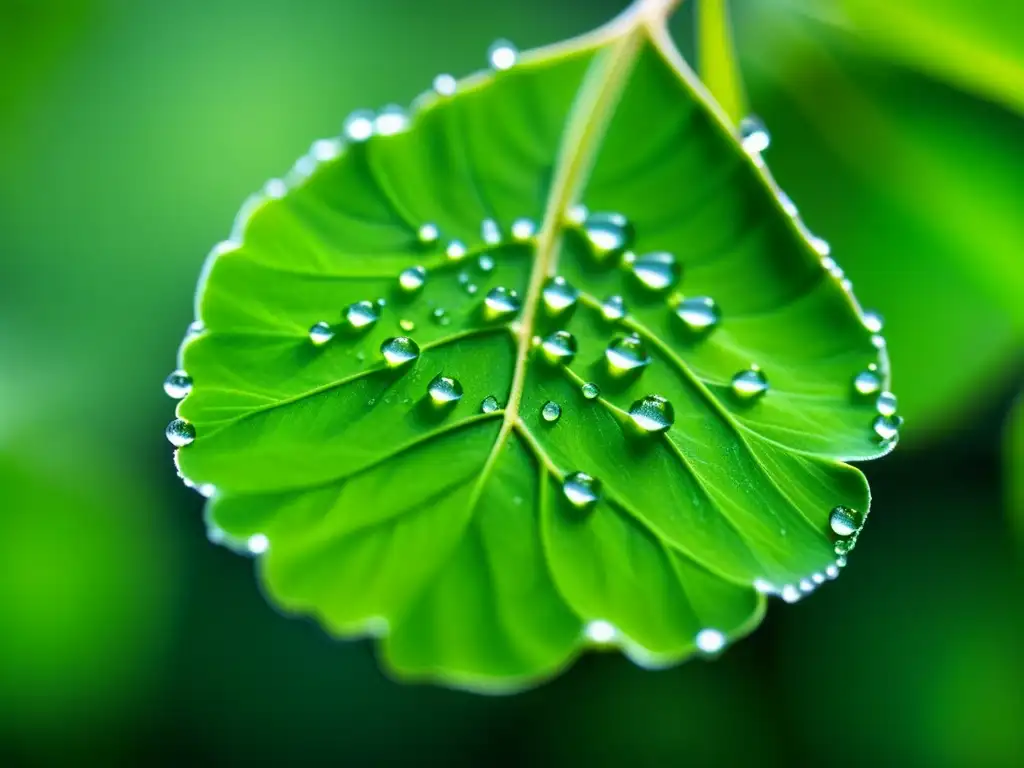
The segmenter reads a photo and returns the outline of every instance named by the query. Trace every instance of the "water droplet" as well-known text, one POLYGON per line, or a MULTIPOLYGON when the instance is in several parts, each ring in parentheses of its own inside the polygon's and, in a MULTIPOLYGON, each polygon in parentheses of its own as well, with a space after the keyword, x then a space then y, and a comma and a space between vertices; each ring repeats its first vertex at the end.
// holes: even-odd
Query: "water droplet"
POLYGON ((840 540, 835 542, 834 549, 835 554, 840 555, 846 555, 852 550, 855 544, 854 540, 840 540))
POLYGON ((856 392, 861 395, 872 395, 878 393, 881 387, 881 377, 874 371, 868 369, 857 374, 854 378, 853 385, 856 392))
POLYGON ((383 310, 386 306, 387 303, 385 298, 379 296, 374 302, 378 311, 383 310))
POLYGON ((309 330, 309 336, 310 340, 314 345, 319 346, 327 343, 334 337, 334 333, 329 324, 322 321, 314 324, 309 330))
POLYGON ((825 572, 826 578, 832 580, 838 577, 839 573, 839 570, 837 566, 833 564, 829 564, 826 568, 825 572))
POLYGON ((566 281, 564 277, 556 276, 548 280, 542 291, 542 299, 547 309, 553 314, 557 314, 569 309, 575 305, 580 291, 566 281))
POLYGON ((379 318, 378 308, 373 302, 367 301, 360 301, 352 304, 347 307, 344 313, 344 318, 349 327, 354 330, 368 330, 376 323, 379 318))
POLYGON ((383 109, 374 119, 374 132, 382 136, 390 136, 401 132, 408 127, 409 119, 404 109, 396 105, 389 105, 383 109))
POLYGON ((488 50, 488 60, 493 69, 501 71, 506 70, 514 66, 518 58, 518 51, 512 43, 506 40, 502 39, 494 42, 488 50))
POLYGON ((855 510, 851 508, 843 506, 837 506, 830 511, 829 523, 832 531, 837 535, 843 537, 847 537, 852 535, 857 532, 860 527, 861 521, 861 515, 855 510))
POLYGON ((498 410, 500 406, 497 398, 492 395, 488 395, 481 403, 481 412, 486 413, 492 413, 498 410))
POLYGON ((756 591, 762 594, 773 594, 776 590, 774 586, 769 582, 763 579, 758 578, 753 581, 753 586, 756 591))
POLYGON ((865 328, 870 332, 874 334, 880 333, 883 329, 884 321, 881 315, 877 311, 869 310, 863 313, 862 318, 862 322, 865 328))
POLYGON ((616 337, 605 350, 605 355, 609 368, 609 372, 613 375, 621 375, 642 368, 650 363, 650 359, 645 343, 636 334, 616 337))
POLYGON ((515 220, 511 226, 512 238, 518 241, 525 241, 530 239, 536 233, 536 225, 531 219, 523 217, 515 220))
POLYGON ((471 278, 468 272, 462 271, 457 276, 457 281, 460 285, 464 286, 469 283, 471 278))
POLYGON ((796 217, 798 214, 798 208, 786 192, 780 189, 775 192, 781 206, 786 214, 791 217, 796 217))
POLYGON ((587 240, 594 255, 601 261, 605 261, 622 253, 632 245, 635 236, 634 229, 625 216, 619 213, 599 213, 588 214, 583 223, 583 233, 587 240))
POLYGON ((470 295, 475 295, 478 291, 478 285, 470 283, 465 286, 466 293, 470 295))
POLYGON ((617 630, 610 622, 603 620, 596 620, 588 622, 585 626, 584 633, 587 639, 595 643, 605 644, 613 642, 616 638, 618 634, 617 630))
POLYGON ((212 498, 216 493, 216 486, 211 483, 204 483, 197 486, 197 491, 205 498, 212 498))
POLYGON ((878 415, 872 425, 874 432, 884 441, 889 441, 897 438, 900 426, 902 425, 902 419, 897 416, 892 416, 878 415))
POLYGON ((170 397, 176 399, 181 399, 185 397, 190 393, 192 386, 192 379, 185 371, 180 369, 174 371, 166 377, 163 385, 165 393, 170 397))
POLYGON ((599 480, 585 473, 577 471, 566 476, 563 482, 562 490, 564 495, 573 506, 579 509, 584 510, 591 508, 599 500, 601 485, 599 480))
POLYGON ((435 323, 440 326, 446 326, 450 324, 451 320, 444 308, 437 307, 431 312, 431 316, 435 323))
POLYGON ((478 268, 485 273, 493 270, 495 266, 495 260, 490 254, 482 254, 478 259, 478 268))
POLYGON ((287 186, 283 180, 274 178, 267 181, 264 187, 264 194, 271 199, 280 199, 287 193, 287 186))
POLYGON ((720 320, 720 314, 717 306, 712 298, 703 296, 684 299, 676 308, 676 315, 692 333, 706 332, 714 328, 720 320))
POLYGON ((696 636, 695 641, 699 650, 708 654, 714 654, 719 652, 726 646, 726 637, 722 632, 716 629, 707 628, 701 630, 696 636))
POLYGON ((561 416, 562 410, 558 404, 552 401, 548 401, 543 406, 541 410, 541 415, 544 421, 551 423, 557 422, 561 416))
POLYGON ((445 251, 446 255, 449 259, 456 260, 463 258, 466 253, 466 247, 461 241, 453 240, 448 245, 445 251))
POLYGON ((826 579, 825 575, 821 573, 815 572, 811 577, 812 582, 816 585, 820 585, 824 583, 826 579))
POLYGON ((564 330, 558 330, 549 335, 540 342, 540 349, 545 360, 554 365, 570 365, 577 353, 577 343, 575 338, 571 333, 564 330))
POLYGON ((197 336, 205 331, 205 327, 202 321, 198 320, 194 320, 188 327, 186 332, 186 336, 189 337, 197 336))
POLYGON ((649 395, 634 402, 630 408, 629 415, 632 421, 641 431, 649 433, 659 433, 667 431, 674 423, 674 408, 668 400, 658 395, 649 395))
POLYGON ((416 292, 423 287, 426 281, 426 269, 422 266, 413 266, 402 271, 399 276, 399 285, 402 290, 408 293, 416 292))
POLYGON ((251 536, 247 539, 246 546, 247 550, 254 555, 264 554, 269 548, 270 543, 268 537, 264 534, 258 533, 251 536))
POLYGON ((502 286, 497 286, 489 291, 484 298, 485 312, 490 320, 505 319, 517 313, 521 305, 517 292, 502 286))
POLYGON ((169 423, 166 428, 165 433, 166 438, 173 446, 178 447, 186 446, 193 442, 196 436, 196 431, 194 426, 190 423, 180 418, 176 418, 169 423))
POLYGON ((481 224, 481 236, 484 242, 489 245, 497 245, 501 243, 502 238, 500 230, 495 220, 490 218, 485 218, 481 224))
POLYGON ((597 399, 600 395, 600 389, 598 385, 592 382, 586 382, 581 387, 581 391, 585 399, 590 400, 597 399))
POLYGON ((436 76, 433 81, 433 88, 436 93, 441 96, 451 96, 456 92, 457 86, 457 81, 451 74, 443 73, 436 76))
POLYGON ((450 405, 458 402, 463 397, 463 388, 460 382, 453 378, 439 374, 430 381, 427 391, 430 398, 433 403, 438 406, 450 405))
POLYGON ((381 354, 388 366, 394 368, 407 364, 417 359, 420 353, 419 345, 409 337, 401 336, 384 339, 380 347, 381 354))
POLYGON ((662 291, 672 287, 677 283, 681 275, 681 268, 673 255, 666 252, 652 252, 636 258, 632 265, 632 272, 639 282, 648 289, 656 291, 662 291))
POLYGON ((605 320, 612 321, 616 321, 622 319, 626 313, 626 308, 622 296, 617 295, 613 295, 604 300, 601 306, 601 313, 605 320))
POLYGON ((749 369, 741 371, 734 375, 731 382, 732 389, 735 395, 742 400, 749 401, 763 395, 769 388, 767 379, 761 370, 753 366, 749 369))
POLYGON ((417 237, 422 244, 432 244, 437 242, 440 236, 440 231, 436 224, 428 222, 420 226, 417 232, 417 237))
POLYGON ((770 144, 770 135, 762 120, 756 116, 752 115, 741 119, 739 126, 739 132, 740 140, 744 150, 752 155, 767 150, 770 144))
POLYGON ((785 585, 781 591, 781 596, 784 601, 788 603, 796 603, 801 597, 799 590, 793 585, 785 585))
POLYGON ((414 331, 416 326, 414 320, 404 318, 399 321, 399 325, 402 330, 408 332, 414 331))
POLYGON ((835 565, 839 568, 845 568, 847 565, 847 558, 844 556, 838 556, 835 565))
POLYGON ((349 115, 344 122, 343 131, 345 135, 350 141, 357 142, 364 142, 372 136, 374 126, 373 113, 368 110, 359 110, 349 115))
MULTIPOLYGON (((825 239, 809 233, 808 240, 812 248, 822 257, 828 257, 831 252, 831 246, 825 239)), ((838 279, 843 276, 843 272, 833 260, 830 267, 826 266, 832 275, 838 279), (838 275, 836 271, 838 268, 838 275)))
POLYGON ((871 343, 876 349, 881 350, 886 347, 886 339, 880 334, 875 334, 871 336, 871 343))
POLYGON ((580 202, 571 206, 567 211, 565 215, 565 219, 568 224, 578 226, 582 226, 586 220, 588 215, 588 208, 580 202))
POLYGON ((896 395, 888 391, 880 393, 876 401, 876 411, 883 416, 892 416, 896 414, 898 408, 898 404, 896 395))
POLYGON ((799 588, 802 592, 807 593, 811 593, 814 589, 814 585, 810 580, 806 579, 802 579, 799 583, 799 588))

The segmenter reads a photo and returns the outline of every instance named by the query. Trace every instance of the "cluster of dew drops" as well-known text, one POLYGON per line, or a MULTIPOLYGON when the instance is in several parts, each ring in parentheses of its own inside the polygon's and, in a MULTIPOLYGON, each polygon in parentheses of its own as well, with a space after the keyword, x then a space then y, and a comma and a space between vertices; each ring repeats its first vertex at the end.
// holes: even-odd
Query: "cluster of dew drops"
MULTIPOLYGON (((580 203, 567 211, 565 225, 578 228, 597 259, 617 259, 642 288, 659 293, 672 291, 681 278, 681 266, 671 253, 660 251, 638 255, 630 249, 636 232, 621 212, 590 212, 580 203)), ((757 116, 742 119, 737 134, 743 149, 766 174, 779 204, 820 259, 823 268, 850 294, 853 286, 830 254, 829 244, 806 229, 792 200, 773 181, 760 156, 770 145, 770 135, 757 116)), ((830 512, 829 525, 835 537, 836 563, 797 584, 779 588, 757 579, 753 586, 763 593, 779 593, 786 602, 794 602, 827 579, 835 578, 855 543, 864 519, 861 512, 839 505, 830 512)), ((875 398, 876 414, 870 428, 886 446, 896 443, 901 424, 895 395, 882 389, 883 377, 874 362, 853 376, 852 387, 856 398, 875 398)), ((392 135, 408 128, 408 115, 401 107, 389 106, 377 113, 359 110, 346 119, 343 133, 348 142, 365 142, 375 135, 392 135)), ((709 334, 721 321, 721 311, 712 297, 670 294, 668 306, 688 333, 699 335, 709 334)), ((617 377, 638 373, 652 362, 644 341, 637 333, 616 335, 603 351, 610 375, 617 377)), ((673 427, 675 416, 671 402, 652 393, 634 402, 627 413, 633 428, 643 433, 662 433, 673 427)), ((561 487, 566 500, 578 510, 588 511, 601 499, 601 481, 582 471, 566 474, 561 487)), ((533 338, 533 350, 549 364, 568 366, 579 350, 572 333, 558 329, 544 338, 533 338)), ((484 314, 489 320, 513 321, 522 307, 516 290, 497 285, 481 298, 484 314)), ((735 373, 730 382, 733 395, 741 402, 754 402, 770 391, 768 376, 755 364, 735 373)), ((562 277, 555 276, 545 283, 540 297, 547 312, 557 316, 575 307, 581 293, 562 277)), ((342 311, 341 323, 347 331, 365 332, 375 325, 386 305, 385 299, 356 301, 342 311)), ((379 347, 380 359, 385 366, 395 369, 410 366, 421 354, 415 339, 405 335, 386 338, 379 347)), ((427 384, 426 395, 439 408, 451 407, 464 397, 463 385, 456 379, 439 373, 427 384)), ((319 162, 330 160, 340 152, 341 141, 323 139, 296 166, 302 178, 319 162)), ((514 45, 502 40, 494 43, 487 53, 490 66, 496 73, 513 68, 519 57, 514 45)), ((428 282, 428 269, 417 264, 402 271, 397 278, 397 289, 410 295, 421 291, 428 282)), ((166 438, 176 448, 186 447, 196 439, 195 426, 177 417, 166 428, 166 438)), ((180 400, 190 393, 193 379, 181 369, 173 371, 163 383, 166 394, 180 400)), ((626 319, 628 311, 622 295, 611 295, 600 301, 600 314, 610 324, 626 319)), ((726 645, 725 634, 707 627, 696 636, 696 646, 704 653, 715 654, 726 645)), ((339 328, 325 320, 314 323, 307 334, 312 345, 321 347, 333 341, 339 328)), ((596 620, 587 625, 586 635, 595 644, 615 641, 618 632, 606 621, 596 620)), ((885 349, 881 316, 868 310, 861 318, 877 350, 885 349)), ((512 242, 529 242, 536 233, 536 223, 523 217, 511 223, 510 233, 512 242)), ((486 218, 481 225, 481 240, 486 247, 507 241, 496 222, 486 218)), ((454 77, 445 73, 434 78, 433 95, 443 98, 454 95, 459 85, 454 77)), ((440 228, 429 222, 420 226, 416 235, 422 244, 438 245, 442 243, 440 228)), ((444 246, 445 257, 455 261, 465 258, 471 249, 462 241, 450 240, 444 246)), ((542 406, 539 417, 548 424, 558 423, 563 407, 551 400, 542 406)), ((495 395, 486 395, 479 406, 482 414, 500 414, 503 407, 495 395)), ((265 536, 256 533, 248 542, 248 549, 257 555, 270 546, 265 536)), ((585 400, 596 400, 601 394, 598 384, 588 381, 579 386, 585 400)), ((264 191, 270 198, 285 195, 285 183, 275 179, 264 191)), ((494 269, 494 258, 485 251, 476 261, 482 272, 494 269)), ((441 326, 451 322, 444 308, 436 308, 431 317, 441 326)), ((468 294, 475 295, 478 289, 463 272, 458 279, 468 294)), ((204 329, 198 321, 189 326, 189 336, 199 335, 204 329)), ((415 330, 414 322, 403 319, 399 324, 406 333, 415 330)), ((216 490, 205 484, 197 489, 207 497, 216 490)))

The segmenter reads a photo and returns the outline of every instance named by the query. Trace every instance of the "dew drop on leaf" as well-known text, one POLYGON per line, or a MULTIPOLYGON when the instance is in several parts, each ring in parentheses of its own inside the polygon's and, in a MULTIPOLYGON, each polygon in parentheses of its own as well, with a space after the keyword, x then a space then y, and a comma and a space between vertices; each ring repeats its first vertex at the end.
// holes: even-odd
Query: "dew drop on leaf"
POLYGON ((732 378, 731 385, 734 394, 742 400, 749 401, 764 395, 769 387, 767 379, 763 372, 757 368, 753 367, 736 373, 732 378))
POLYGON ((577 471, 566 476, 562 486, 563 494, 574 507, 583 510, 591 508, 599 500, 601 484, 599 480, 585 473, 577 471))
POLYGON ((423 287, 426 281, 426 269, 422 266, 413 266, 402 271, 399 276, 399 285, 402 291, 409 293, 414 293, 423 287))
POLYGON ((781 591, 781 596, 784 601, 788 603, 794 603, 800 600, 801 595, 798 589, 793 585, 785 585, 781 591))
POLYGON ((507 319, 519 311, 521 303, 516 291, 502 286, 498 286, 489 290, 484 299, 485 313, 490 320, 507 319))
POLYGON ((373 127, 374 133, 383 136, 390 136, 404 131, 408 126, 409 121, 408 116, 404 109, 396 105, 390 105, 386 107, 375 117, 373 127))
POLYGON ((485 273, 493 270, 495 266, 495 260, 490 254, 482 254, 478 259, 478 268, 485 273))
POLYGON ((481 222, 481 236, 484 242, 489 245, 497 245, 501 243, 502 238, 500 230, 494 219, 486 218, 481 222))
POLYGON ((884 321, 881 315, 877 311, 870 310, 863 312, 862 319, 864 327, 870 332, 874 334, 880 333, 883 329, 884 321))
POLYGON ((699 650, 708 654, 714 654, 719 652, 726 646, 726 637, 722 632, 716 629, 708 628, 704 628, 696 635, 695 642, 699 650))
POLYGON ((577 352, 577 343, 575 337, 570 332, 563 330, 558 330, 543 339, 540 344, 541 353, 546 361, 554 365, 569 365, 573 360, 577 352))
POLYGON ((504 39, 500 39, 491 44, 488 50, 488 60, 492 68, 499 71, 507 70, 514 66, 518 58, 518 51, 512 43, 504 39))
POLYGON ((548 401, 543 406, 541 410, 541 415, 544 421, 551 423, 557 422, 561 416, 562 410, 559 404, 552 401, 548 401))
POLYGON ((603 301, 601 307, 601 312, 604 319, 610 321, 616 321, 622 319, 626 313, 625 303, 621 295, 612 295, 603 301))
POLYGON ((648 395, 634 402, 629 410, 629 416, 633 423, 640 431, 648 433, 658 433, 666 431, 674 424, 675 415, 674 408, 668 400, 658 395, 648 395))
POLYGON ((579 291, 561 276, 556 276, 548 280, 542 291, 542 298, 545 306, 550 313, 558 314, 572 308, 577 302, 579 291))
POLYGON ((880 393, 876 401, 876 409, 879 414, 888 417, 893 416, 897 413, 898 404, 896 395, 888 391, 880 393))
POLYGON ((181 399, 185 397, 190 393, 192 386, 192 378, 183 370, 178 369, 169 374, 165 380, 163 385, 165 393, 170 397, 174 399, 181 399))
POLYGON ((201 320, 195 320, 187 327, 186 336, 189 338, 199 335, 205 331, 205 327, 201 320))
POLYGON ((632 270, 633 274, 642 286, 653 291, 663 291, 672 287, 677 283, 681 275, 681 269, 676 259, 672 254, 665 252, 653 252, 637 257, 632 264, 632 270))
POLYGON ((361 142, 365 141, 371 137, 373 133, 373 113, 368 110, 359 110, 350 114, 344 122, 343 131, 346 137, 353 142, 361 142))
POLYGON ((796 217, 799 212, 797 207, 788 194, 780 189, 776 191, 776 195, 782 208, 787 215, 791 217, 796 217))
POLYGON ((709 331, 719 323, 720 315, 717 305, 712 298, 700 296, 685 299, 676 306, 676 315, 691 332, 698 333, 709 331))
POLYGON ((849 540, 840 540, 834 543, 834 553, 841 556, 847 554, 854 548, 854 542, 849 540))
POLYGON ((173 446, 178 447, 186 446, 193 442, 196 436, 196 431, 194 426, 190 423, 180 418, 176 418, 169 423, 166 428, 165 433, 166 438, 173 446))
POLYGON ((605 355, 610 375, 619 376, 644 367, 650 363, 650 358, 645 344, 635 333, 627 336, 616 337, 608 346, 605 351, 605 355))
POLYGON ((258 533, 249 537, 246 542, 246 548, 252 555, 257 555, 265 553, 269 548, 270 543, 268 537, 264 534, 258 533))
POLYGON ((417 231, 417 236, 420 242, 426 244, 432 244, 438 241, 440 234, 439 230, 436 224, 427 222, 421 225, 417 231))
POLYGON ((481 413, 492 413, 498 410, 500 406, 496 397, 492 395, 488 395, 481 403, 481 413))
POLYGON ((448 245, 445 250, 446 255, 449 259, 456 260, 463 258, 466 253, 466 247, 461 241, 453 240, 448 245))
POLYGON ((586 220, 588 215, 588 208, 580 202, 571 206, 567 211, 565 215, 565 220, 567 224, 577 226, 582 226, 586 220))
POLYGON ((583 223, 583 233, 595 257, 601 261, 605 261, 622 253, 632 245, 635 236, 634 229, 625 216, 619 213, 606 213, 598 212, 587 215, 583 223))
POLYGON ((344 313, 344 319, 348 327, 357 331, 369 330, 376 323, 379 318, 379 313, 378 306, 369 301, 360 301, 352 304, 347 307, 344 313))
POLYGON ((394 368, 407 364, 417 359, 420 353, 419 345, 412 339, 404 336, 385 338, 380 347, 381 355, 388 366, 394 368))
POLYGON ((899 429, 902 423, 902 419, 897 416, 878 415, 873 422, 872 427, 877 436, 884 441, 889 441, 898 437, 899 429))
POLYGON ((752 115, 741 119, 739 126, 739 135, 741 144, 746 152, 753 154, 765 151, 770 146, 770 135, 762 120, 758 117, 752 115))
POLYGON ((456 92, 457 86, 457 81, 451 74, 443 73, 435 77, 432 84, 433 89, 439 96, 451 96, 456 92))
POLYGON ((536 225, 533 220, 524 217, 515 220, 511 227, 511 231, 513 239, 521 242, 528 240, 533 237, 536 231, 536 225))
POLYGON ((585 399, 590 400, 596 399, 600 394, 600 389, 598 385, 592 382, 586 382, 581 387, 581 391, 585 399))
POLYGON ((322 321, 314 324, 309 330, 309 339, 314 345, 319 346, 327 343, 334 337, 334 333, 329 324, 322 321))
POLYGON ((825 574, 826 578, 832 580, 838 577, 839 573, 839 570, 837 566, 833 564, 831 564, 826 567, 825 574))
POLYGON ((866 370, 857 374, 854 378, 853 385, 855 390, 858 394, 868 396, 878 393, 881 387, 881 378, 874 370, 866 370))
POLYGON ((860 514, 854 509, 844 506, 837 506, 830 511, 829 523, 832 531, 837 535, 843 537, 847 537, 856 533, 860 526, 860 514))
POLYGON ((824 258, 828 258, 831 251, 831 246, 827 241, 820 237, 810 234, 808 240, 811 246, 823 259, 823 264, 833 276, 839 279, 843 276, 843 270, 837 265, 835 261, 830 259, 830 264, 826 264, 824 258))
POLYGON ((451 320, 444 308, 438 307, 431 312, 431 316, 435 323, 440 326, 446 326, 450 324, 451 320))
POLYGON ((453 378, 439 374, 430 381, 427 390, 428 395, 434 404, 440 406, 453 404, 458 402, 463 397, 463 388, 460 382, 453 378))
POLYGON ((410 319, 404 318, 399 321, 399 325, 402 330, 408 332, 414 331, 416 326, 414 321, 410 319))

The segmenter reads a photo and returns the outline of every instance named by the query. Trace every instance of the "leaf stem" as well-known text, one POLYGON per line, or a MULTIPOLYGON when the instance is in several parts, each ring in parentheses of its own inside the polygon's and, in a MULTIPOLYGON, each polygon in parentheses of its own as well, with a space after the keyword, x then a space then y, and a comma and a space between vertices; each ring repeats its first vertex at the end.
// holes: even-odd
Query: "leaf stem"
POLYGON ((738 124, 745 111, 745 95, 740 70, 736 59, 727 5, 727 0, 700 0, 697 13, 697 50, 699 75, 708 89, 734 124, 738 124))

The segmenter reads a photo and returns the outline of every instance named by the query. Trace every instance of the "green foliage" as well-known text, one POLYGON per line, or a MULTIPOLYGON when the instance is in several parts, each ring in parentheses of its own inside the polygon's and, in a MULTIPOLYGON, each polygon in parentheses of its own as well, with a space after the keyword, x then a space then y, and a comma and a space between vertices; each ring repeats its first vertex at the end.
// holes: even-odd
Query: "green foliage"
POLYGON ((409 124, 399 111, 352 116, 346 142, 318 142, 285 183, 274 182, 241 213, 235 235, 211 254, 197 301, 202 330, 185 340, 181 362, 195 384, 179 407, 176 434, 180 471, 213 494, 207 512, 214 536, 259 554, 267 592, 285 610, 313 614, 339 635, 385 632, 384 659, 401 676, 434 678, 470 688, 513 689, 558 671, 586 644, 616 642, 642 663, 667 664, 750 631, 763 613, 763 591, 794 598, 835 573, 857 533, 836 545, 829 512, 840 505, 866 514, 870 498, 862 475, 841 461, 877 457, 893 445, 874 432, 875 398, 854 391, 858 372, 883 388, 889 373, 854 300, 820 262, 821 243, 786 212, 756 152, 745 152, 675 50, 656 16, 634 10, 592 35, 527 55, 512 68, 496 53, 496 70, 420 98, 409 124), (624 298, 625 316, 602 310, 609 295, 624 298), (415 338, 415 358, 399 361, 393 352, 415 338), (627 218, 585 216, 577 203, 627 218), (599 397, 584 396, 586 382, 597 384, 599 397))

